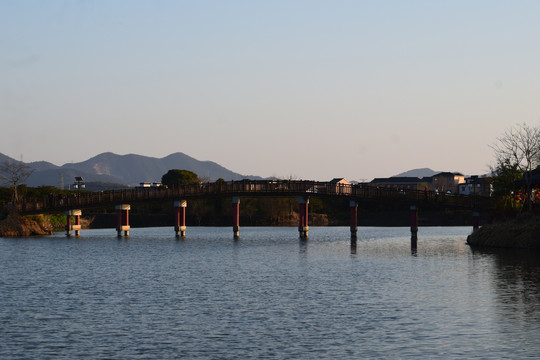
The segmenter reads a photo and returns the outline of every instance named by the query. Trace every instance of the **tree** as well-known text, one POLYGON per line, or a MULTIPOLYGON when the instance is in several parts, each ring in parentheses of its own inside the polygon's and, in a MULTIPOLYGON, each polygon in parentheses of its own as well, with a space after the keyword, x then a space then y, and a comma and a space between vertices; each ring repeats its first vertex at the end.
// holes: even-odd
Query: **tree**
POLYGON ((161 181, 163 185, 170 187, 176 187, 184 185, 195 184, 200 183, 200 179, 199 179, 198 175, 193 172, 187 170, 171 169, 167 173, 163 175, 161 181))
POLYGON ((499 163, 494 167, 490 167, 491 172, 493 177, 492 183, 494 188, 494 195, 499 196, 504 196, 509 195, 513 192, 515 187, 515 183, 523 178, 523 172, 514 165, 513 165, 508 162, 503 163, 499 163))
POLYGON ((529 209, 532 209, 531 195, 532 191, 531 184, 531 179, 532 171, 540 162, 540 127, 532 127, 524 123, 516 125, 514 128, 507 129, 503 135, 499 138, 497 143, 491 146, 495 152, 496 162, 496 168, 507 169, 521 172, 525 181, 526 187, 526 195, 525 200, 528 205, 529 209))
POLYGON ((0 180, 5 184, 13 189, 12 197, 12 201, 17 202, 19 199, 17 189, 17 187, 25 181, 32 174, 33 170, 30 166, 27 165, 22 162, 15 162, 5 161, 0 164, 0 180))
POLYGON ((498 164, 494 167, 489 166, 492 174, 493 195, 498 196, 502 201, 501 203, 506 210, 507 206, 512 209, 516 208, 515 200, 516 196, 514 193, 515 187, 515 183, 523 178, 523 172, 519 170, 516 166, 507 162, 498 164))

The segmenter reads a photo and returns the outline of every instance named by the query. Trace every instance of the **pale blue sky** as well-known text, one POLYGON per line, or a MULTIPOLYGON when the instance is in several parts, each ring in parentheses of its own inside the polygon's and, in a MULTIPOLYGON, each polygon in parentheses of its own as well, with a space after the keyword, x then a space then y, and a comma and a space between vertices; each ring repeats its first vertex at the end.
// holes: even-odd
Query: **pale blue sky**
POLYGON ((60 165, 71 161, 79 162, 106 151, 162 157, 174 152, 183 152, 198 159, 214 161, 241 174, 323 180, 339 177, 356 180, 390 176, 410 169, 424 167, 467 174, 484 174, 494 157, 490 146, 506 129, 522 121, 535 126, 540 120, 540 1, 402 1, 152 1, 0 0, 0 152, 26 162, 44 160, 60 165))

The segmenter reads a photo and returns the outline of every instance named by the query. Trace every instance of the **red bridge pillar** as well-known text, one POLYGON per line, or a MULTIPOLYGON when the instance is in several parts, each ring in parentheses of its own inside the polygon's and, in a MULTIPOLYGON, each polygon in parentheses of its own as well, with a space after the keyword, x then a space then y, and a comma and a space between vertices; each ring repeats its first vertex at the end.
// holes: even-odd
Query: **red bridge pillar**
POLYGON ((129 214, 130 206, 131 205, 127 204, 116 205, 117 215, 117 225, 116 229, 117 231, 118 237, 122 237, 122 231, 124 231, 124 234, 127 238, 129 235, 130 226, 129 223, 129 214))
POLYGON ((176 237, 186 237, 186 214, 187 200, 174 201, 175 213, 175 231, 176 237))
POLYGON ((357 216, 358 202, 356 201, 351 200, 350 203, 350 224, 351 238, 357 239, 357 216))
POLYGON ((298 197, 299 209, 299 228, 298 226, 299 233, 301 238, 307 238, 308 236, 308 232, 309 228, 308 223, 308 212, 309 198, 304 196, 300 196, 298 197))
POLYGON ((233 230, 234 238, 237 239, 239 238, 239 208, 240 200, 238 196, 233 196, 232 201, 233 221, 233 230))
POLYGON ((82 214, 82 210, 76 209, 78 210, 69 210, 65 212, 66 216, 66 221, 67 219, 65 230, 66 228, 66 234, 68 237, 71 236, 71 231, 74 230, 75 232, 75 236, 79 236, 80 235, 81 225, 80 218, 82 214), (72 216, 76 217, 75 218, 75 222, 76 223, 72 224, 72 216))

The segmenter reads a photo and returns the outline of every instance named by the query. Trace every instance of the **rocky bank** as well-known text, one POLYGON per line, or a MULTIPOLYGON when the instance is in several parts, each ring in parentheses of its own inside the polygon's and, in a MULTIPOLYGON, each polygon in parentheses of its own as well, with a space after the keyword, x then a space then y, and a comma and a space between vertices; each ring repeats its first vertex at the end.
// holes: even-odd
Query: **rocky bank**
POLYGON ((21 216, 15 212, 10 212, 6 218, 0 221, 0 237, 25 237, 34 236, 51 235, 53 232, 53 227, 48 219, 44 215, 26 216, 21 216))

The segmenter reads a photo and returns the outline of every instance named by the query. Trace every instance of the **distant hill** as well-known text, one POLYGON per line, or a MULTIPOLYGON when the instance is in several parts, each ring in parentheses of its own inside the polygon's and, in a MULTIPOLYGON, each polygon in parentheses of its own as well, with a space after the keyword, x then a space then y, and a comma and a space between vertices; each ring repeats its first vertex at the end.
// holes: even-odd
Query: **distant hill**
POLYGON ((34 162, 27 164, 30 166, 36 171, 52 170, 55 169, 59 168, 59 167, 51 163, 44 161, 40 161, 38 162, 34 162))
MULTIPOLYGON (((212 181, 222 178, 227 181, 231 180, 252 179, 263 179, 256 176, 246 176, 233 172, 214 162, 197 160, 183 153, 174 153, 161 159, 133 154, 122 155, 106 152, 85 161, 77 163, 70 163, 59 166, 43 161, 26 164, 35 170, 25 183, 29 186, 40 186, 45 185, 58 187, 62 182, 66 187, 74 182, 74 176, 82 176, 87 184, 94 183, 101 189, 105 187, 115 188, 139 185, 140 182, 159 182, 164 174, 171 169, 183 169, 193 171, 201 177, 205 177, 212 181)), ((0 153, 0 161, 6 161, 19 162, 0 153)))
POLYGON ((420 169, 415 169, 411 170, 392 176, 393 177, 417 177, 421 179, 421 178, 426 177, 430 177, 441 172, 442 171, 435 171, 429 168, 418 168, 420 169))

